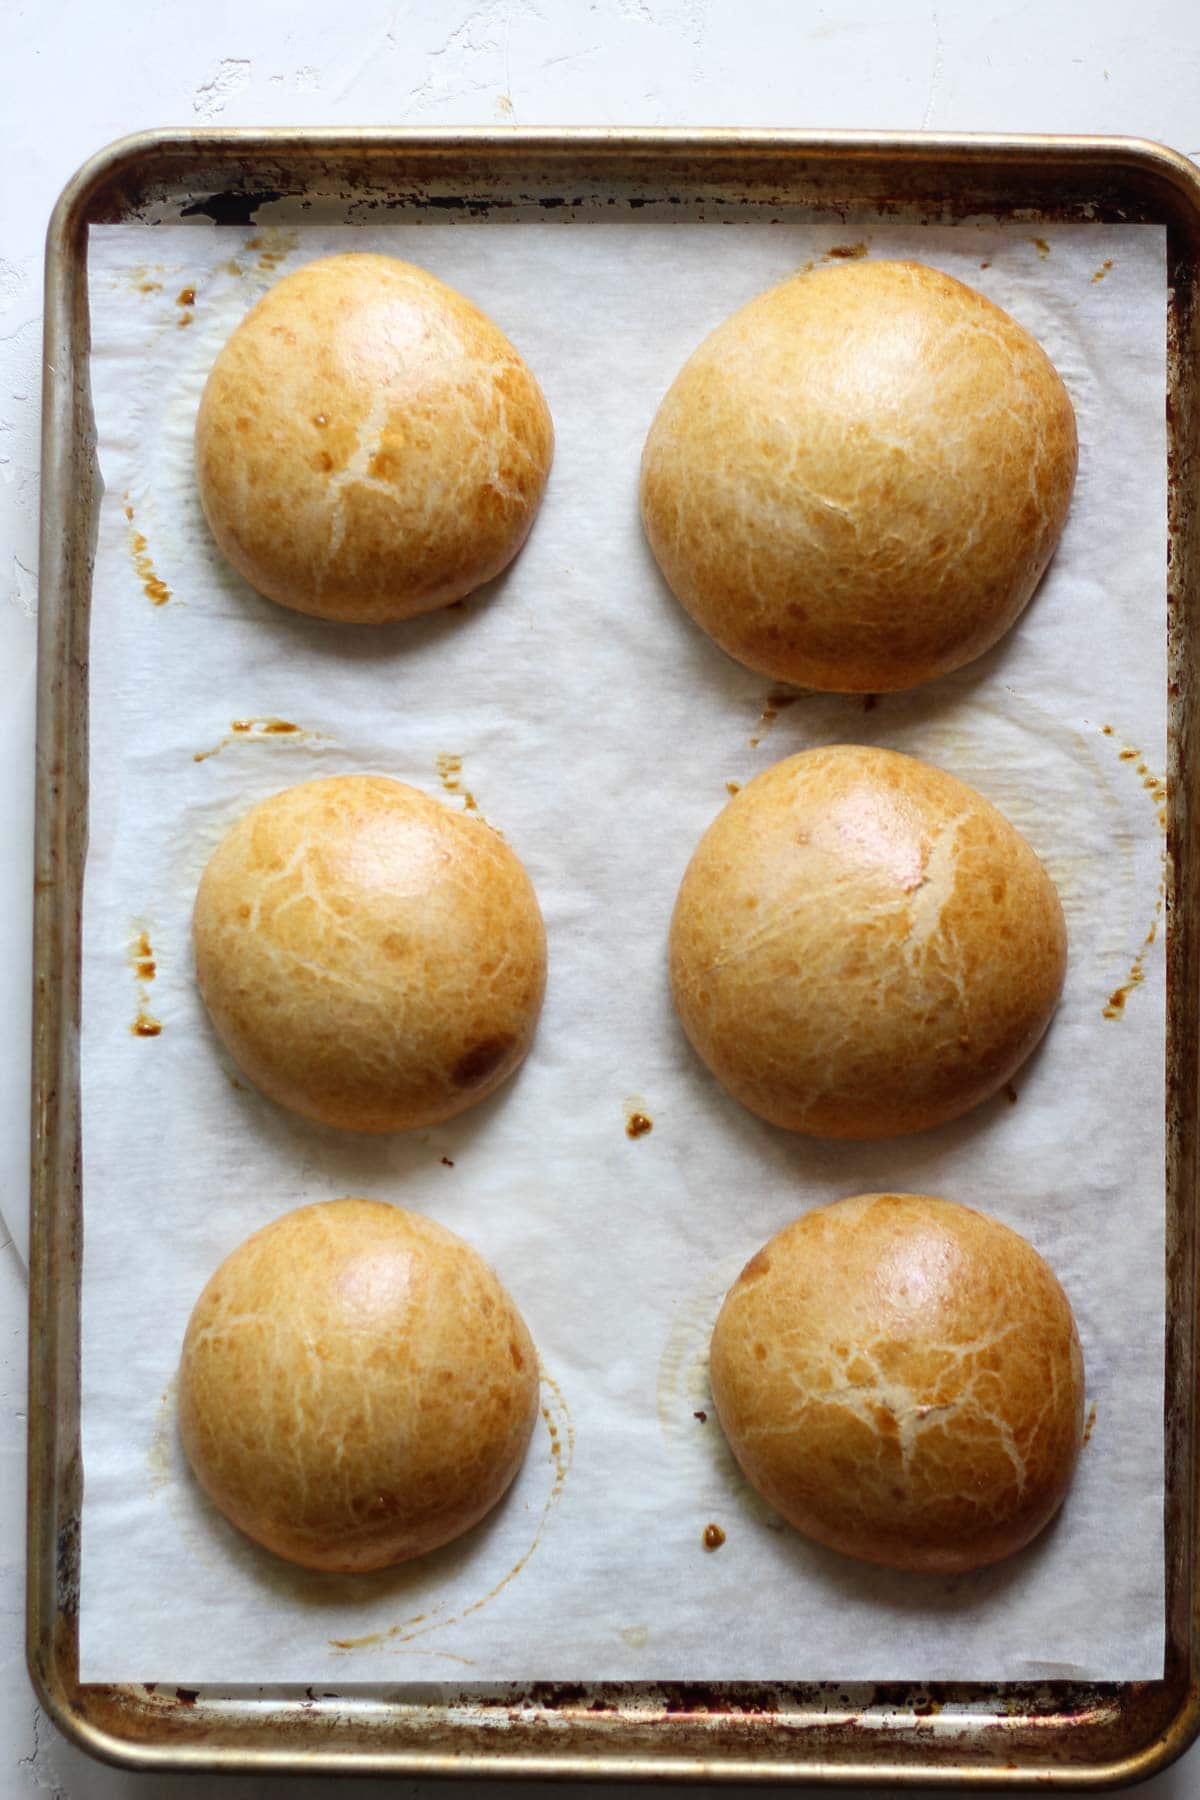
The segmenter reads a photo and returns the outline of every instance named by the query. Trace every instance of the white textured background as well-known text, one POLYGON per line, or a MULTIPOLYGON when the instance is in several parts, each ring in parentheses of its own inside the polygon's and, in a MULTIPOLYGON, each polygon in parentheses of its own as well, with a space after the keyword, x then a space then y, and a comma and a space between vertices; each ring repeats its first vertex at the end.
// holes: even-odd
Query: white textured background
MULTIPOLYGON (((905 0, 836 0, 822 7, 795 0, 484 0, 484 4, 344 0, 320 9, 290 0, 214 0, 193 8, 157 0, 0 0, 0 1020, 0 1209, 10 1219, 25 1209, 31 811, 41 260, 44 225, 61 186, 84 157, 111 138, 145 126, 193 124, 663 124, 1125 132, 1155 137, 1200 157, 1200 11, 1193 0, 972 1, 956 7, 905 0)), ((50 1792, 77 1800, 206 1795, 215 1785, 201 1778, 136 1777, 97 1767, 61 1741, 34 1706, 23 1669, 24 1268, 0 1221, 0 1800, 50 1792)), ((272 1794, 369 1797, 421 1784, 222 1782, 220 1800, 272 1794)), ((1142 1791, 1158 1800, 1200 1794, 1200 1750, 1142 1791)))

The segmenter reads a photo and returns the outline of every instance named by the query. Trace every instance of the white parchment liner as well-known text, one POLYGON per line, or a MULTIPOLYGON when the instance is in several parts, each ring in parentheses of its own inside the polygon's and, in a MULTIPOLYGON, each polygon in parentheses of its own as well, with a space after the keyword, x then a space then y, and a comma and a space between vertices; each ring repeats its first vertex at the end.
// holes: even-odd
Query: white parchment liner
POLYGON ((359 228, 101 227, 91 233, 92 375, 105 493, 95 576, 91 644, 91 831, 84 906, 83 1680, 322 1683, 555 1679, 1150 1678, 1162 1672, 1163 972, 1160 896, 1165 715, 1165 244, 1158 227, 1060 226, 1044 244, 1023 227, 881 225, 866 238, 870 255, 917 256, 979 286, 1033 329, 1067 380, 1080 420, 1081 474, 1063 545, 1031 609, 1004 642, 975 666, 908 696, 767 703, 773 685, 729 662, 686 618, 657 576, 636 517, 639 449, 658 400, 687 354, 734 307, 848 235, 783 211, 775 223, 654 217, 377 223, 359 228), (889 1144, 816 1143, 766 1127, 725 1096, 691 1054, 670 1013, 663 943, 675 889, 695 842, 737 781, 798 748, 835 739, 887 745, 939 762, 997 802, 1034 843, 1060 886, 1072 938, 1068 991, 1045 1046, 1001 1097, 949 1128, 889 1144), (973 1578, 909 1578, 855 1565, 810 1545, 767 1514, 731 1465, 706 1393, 706 1338, 725 1286, 759 1243, 796 1213, 845 1194, 885 1188, 940 1193, 986 1208, 1033 1239, 1065 1282, 1078 1314, 1096 1420, 1064 1515, 1028 1553, 973 1578), (175 1447, 171 1382, 190 1305, 218 1261, 249 1232, 291 1206, 351 1192, 427 1209, 492 1259, 525 1313, 547 1368, 546 1418, 508 1503, 461 1543, 407 1569, 354 1581, 295 1572, 244 1541, 201 1499, 175 1447), (222 564, 204 530, 190 470, 194 412, 210 360, 253 298, 298 260, 354 246, 411 257, 470 294, 509 332, 544 384, 559 439, 548 496, 528 546, 509 574, 463 606, 397 629, 339 628, 293 616, 255 595, 222 564), (235 1080, 192 985, 188 919, 199 872, 224 829, 256 799, 308 776, 363 769, 389 773, 462 805, 468 791, 528 864, 548 922, 551 964, 547 1004, 529 1064, 498 1096, 450 1126, 387 1140, 342 1137, 288 1116, 235 1080), (140 982, 130 952, 144 930, 157 972, 140 982), (709 1520, 728 1533, 716 1554, 700 1546, 709 1520), (624 1128, 635 1107, 654 1121, 637 1141, 624 1128))

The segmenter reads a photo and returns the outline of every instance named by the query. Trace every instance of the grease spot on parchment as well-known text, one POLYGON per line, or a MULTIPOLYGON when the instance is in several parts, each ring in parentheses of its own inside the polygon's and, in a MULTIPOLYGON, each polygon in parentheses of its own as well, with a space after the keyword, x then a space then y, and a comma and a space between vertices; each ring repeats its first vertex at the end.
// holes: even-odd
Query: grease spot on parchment
POLYGON ((778 717, 779 713, 797 703, 803 697, 799 691, 770 691, 764 702, 756 730, 756 734, 749 739, 750 747, 757 747, 770 730, 778 717))
POLYGON ((446 792, 462 796, 465 811, 478 811, 478 805, 471 791, 462 787, 461 778, 464 757, 455 753, 439 753, 436 758, 436 768, 442 787, 446 792))
MULTIPOLYGON (((542 1366, 540 1372, 542 1395, 540 1411, 545 1431, 553 1478, 529 1544, 507 1571, 481 1596, 452 1610, 450 1601, 439 1601, 385 1629, 355 1636, 328 1639, 332 1648, 348 1654, 360 1648, 388 1646, 390 1651, 404 1653, 402 1646, 468 1617, 482 1609, 523 1572, 539 1546, 550 1515, 560 1499, 574 1457, 575 1428, 559 1383, 542 1366)), ((536 1454, 532 1445, 528 1456, 536 1454)))
POLYGON ((149 1474, 148 1491, 152 1497, 168 1485, 172 1477, 172 1439, 177 1403, 178 1375, 171 1378, 160 1397, 146 1459, 149 1474))
MULTIPOLYGON (((1133 957, 1125 980, 1111 992, 1103 1008, 1104 1019, 1113 1020, 1121 1017, 1134 990, 1144 982, 1146 961, 1158 935, 1166 900, 1166 857, 1164 848, 1163 864, 1153 913, 1142 943, 1133 957)), ((1166 780, 1150 769, 1141 750, 1129 744, 1122 744, 1118 751, 1118 760, 1135 773, 1151 800, 1160 829, 1165 833, 1167 828, 1168 788, 1166 780)), ((1111 724, 1101 726, 1102 735, 1120 743, 1111 724)))
POLYGON ((172 592, 166 583, 162 581, 156 572, 145 535, 136 529, 134 508, 127 491, 123 497, 124 504, 123 509, 128 528, 127 535, 128 548, 135 572, 148 599, 156 606, 163 606, 172 599, 172 592))
POLYGON ((157 963, 147 930, 141 921, 133 921, 126 949, 126 959, 135 976, 138 1000, 137 1014, 130 1027, 131 1034, 144 1038, 153 1038, 161 1034, 162 1028, 161 1022, 149 1013, 149 983, 156 978, 157 963))
POLYGON ((747 1482, 718 1424, 701 1430, 696 1422, 702 1414, 706 1422, 715 1412, 709 1377, 709 1350, 712 1330, 723 1299, 744 1264, 744 1254, 727 1259, 678 1302, 673 1311, 660 1357, 656 1388, 656 1403, 661 1433, 674 1459, 686 1465, 694 1482, 708 1491, 711 1504, 715 1485, 724 1490, 729 1502, 735 1500, 746 1515, 770 1529, 781 1529, 779 1517, 747 1482))
POLYGON ((231 721, 230 733, 209 749, 193 753, 192 761, 199 763, 219 754, 228 745, 239 742, 282 739, 294 743, 327 741, 327 734, 302 727, 289 720, 273 716, 238 719, 231 721))
POLYGON ((255 267, 259 273, 273 274, 298 245, 299 237, 295 230, 278 227, 260 227, 255 234, 245 245, 245 251, 258 251, 255 267))

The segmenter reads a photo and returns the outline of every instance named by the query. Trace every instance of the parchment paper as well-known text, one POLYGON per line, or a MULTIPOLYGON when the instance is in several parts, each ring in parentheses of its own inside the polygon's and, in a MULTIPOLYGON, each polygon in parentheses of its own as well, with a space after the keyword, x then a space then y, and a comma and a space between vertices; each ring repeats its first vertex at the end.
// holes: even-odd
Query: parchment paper
POLYGON ((1161 900, 1165 677, 1165 238, 1157 227, 1062 226, 1043 244, 1024 226, 881 226, 866 237, 870 255, 916 255, 977 285, 1033 329, 1064 375, 1079 415, 1081 474, 1063 545, 1033 606, 998 648, 966 671, 906 696, 768 704, 772 684, 730 662, 690 623, 658 577, 636 517, 638 454, 658 400, 688 353, 733 308, 809 259, 852 246, 837 223, 661 217, 638 214, 265 230, 134 224, 91 232, 92 380, 105 485, 91 634, 91 827, 84 910, 83 1679, 321 1683, 562 1679, 1150 1678, 1162 1673, 1163 979, 1161 900), (996 1100, 946 1129, 895 1142, 826 1144, 772 1130, 722 1094, 675 1027, 665 977, 665 934, 678 879, 727 787, 799 748, 834 739, 889 745, 944 765, 994 799, 1032 840, 1060 886, 1072 936, 1068 991, 1044 1047, 996 1100), (859 1566, 806 1543, 755 1500, 726 1454, 705 1385, 706 1338, 726 1284, 765 1238, 801 1211, 846 1194, 882 1189, 936 1192, 984 1207, 1031 1238, 1063 1279, 1078 1314, 1096 1419, 1064 1514, 1025 1555, 971 1578, 909 1578, 859 1566), (462 1543, 407 1569, 358 1581, 301 1574, 247 1544, 202 1501, 176 1449, 171 1382, 189 1309, 215 1265, 250 1232, 291 1206, 351 1192, 424 1208, 492 1259, 523 1310, 545 1361, 547 1417, 509 1502, 462 1543), (348 246, 410 256, 471 295, 510 333, 545 385, 559 440, 548 496, 527 548, 509 574, 461 607, 396 629, 340 628, 299 618, 256 596, 225 568, 207 538, 190 474, 194 411, 211 358, 249 304, 289 265, 348 246), (317 773, 383 771, 463 805, 468 791, 528 864, 548 920, 549 999, 529 1064, 497 1097, 450 1126, 387 1140, 345 1137, 288 1116, 241 1083, 208 1027, 192 979, 188 918, 200 870, 226 827, 258 798, 317 773), (728 1534, 719 1552, 701 1547, 710 1520, 728 1534), (633 1109, 653 1119, 648 1136, 625 1133, 633 1109))

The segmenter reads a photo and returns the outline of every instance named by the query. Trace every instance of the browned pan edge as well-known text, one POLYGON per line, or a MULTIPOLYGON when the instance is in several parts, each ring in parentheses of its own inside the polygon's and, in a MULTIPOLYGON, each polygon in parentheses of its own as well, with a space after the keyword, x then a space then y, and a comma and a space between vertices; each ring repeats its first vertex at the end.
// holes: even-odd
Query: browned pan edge
POLYGON ((1197 1677, 1196 1144, 1198 1007, 1194 680, 1200 622, 1200 425, 1195 384, 1200 362, 1200 171, 1177 153, 1137 139, 751 131, 450 130, 156 131, 123 140, 89 161, 63 192, 49 227, 46 270, 35 901, 27 1655, 37 1694, 60 1727, 92 1754, 140 1768, 358 1772, 384 1774, 958 1785, 1116 1787, 1160 1768, 1189 1745, 1200 1723, 1197 1677), (1037 221, 1151 221, 1167 226, 1169 273, 1169 779, 1167 981, 1166 1659, 1164 1679, 1143 1683, 695 1685, 543 1685, 433 1700, 414 1689, 182 1691, 78 1682, 80 1461, 79 1304, 81 1233, 79 1088, 80 905, 87 830, 88 613, 99 495, 89 383, 86 248, 88 223, 191 213, 246 224, 261 205, 281 198, 333 218, 391 206, 490 211, 503 207, 785 202, 828 214, 951 220, 982 212, 1037 221))

